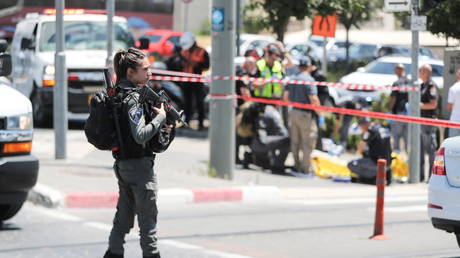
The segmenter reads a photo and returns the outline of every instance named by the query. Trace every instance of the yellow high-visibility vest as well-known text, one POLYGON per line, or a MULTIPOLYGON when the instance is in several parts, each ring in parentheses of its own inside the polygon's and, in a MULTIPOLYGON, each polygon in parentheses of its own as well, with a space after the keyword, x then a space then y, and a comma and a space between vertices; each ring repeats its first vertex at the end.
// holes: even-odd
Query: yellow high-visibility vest
MULTIPOLYGON (((254 94, 256 97, 275 98, 281 98, 283 91, 283 86, 279 83, 273 82, 265 83, 261 91, 258 87, 254 90, 254 94)), ((275 74, 278 79, 282 79, 282 67, 281 62, 275 61, 271 69, 268 67, 265 59, 261 59, 256 62, 257 66, 262 78, 270 79, 275 74)))

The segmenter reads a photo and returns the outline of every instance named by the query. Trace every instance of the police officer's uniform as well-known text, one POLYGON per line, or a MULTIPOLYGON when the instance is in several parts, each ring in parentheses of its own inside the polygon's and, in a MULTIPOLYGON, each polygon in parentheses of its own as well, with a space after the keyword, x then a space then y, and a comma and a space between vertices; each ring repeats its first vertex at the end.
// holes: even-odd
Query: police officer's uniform
MULTIPOLYGON (((435 154, 437 147, 436 137, 435 132, 435 127, 427 125, 421 125, 421 153, 420 180, 422 183, 425 179, 424 165, 425 155, 427 153, 429 157, 429 161, 430 167, 433 163, 435 154)), ((438 97, 436 84, 430 79, 429 81, 421 84, 421 103, 429 103, 433 99, 437 99, 438 97)), ((421 110, 421 117, 432 118, 436 118, 436 109, 429 110, 421 110)))
MULTIPOLYGON (((119 197, 117 205, 117 209, 113 223, 113 227, 110 234, 108 253, 118 255, 122 255, 124 251, 123 245, 125 236, 133 226, 135 214, 137 215, 140 232, 140 243, 144 257, 160 257, 157 247, 156 228, 158 211, 156 203, 157 195, 157 176, 153 169, 155 155, 147 146, 149 141, 157 134, 158 134, 166 121, 166 116, 162 114, 157 114, 150 122, 146 123, 147 118, 142 103, 139 103, 139 92, 130 90, 137 88, 135 84, 127 80, 123 80, 117 86, 122 92, 126 92, 121 109, 120 121, 121 133, 124 148, 113 153, 116 160, 114 164, 114 169, 118 179, 119 193, 119 197)), ((112 256, 106 254, 108 258, 112 256)))

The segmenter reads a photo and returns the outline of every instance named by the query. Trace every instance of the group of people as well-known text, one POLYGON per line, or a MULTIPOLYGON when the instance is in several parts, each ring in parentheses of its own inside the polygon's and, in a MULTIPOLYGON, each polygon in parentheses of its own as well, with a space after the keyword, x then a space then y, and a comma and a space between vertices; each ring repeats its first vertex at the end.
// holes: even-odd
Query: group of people
MULTIPOLYGON (((241 98, 238 103, 237 113, 236 162, 247 166, 250 162, 279 174, 285 174, 285 161, 289 151, 293 153, 295 164, 292 171, 307 174, 314 174, 310 165, 310 156, 318 141, 318 123, 322 120, 321 113, 315 110, 298 107, 293 107, 290 111, 288 107, 252 102, 246 103, 241 98), (240 159, 240 145, 248 145, 251 152, 246 152, 241 156, 245 158, 240 159)), ((245 62, 237 68, 237 75, 270 79, 275 79, 269 82, 259 81, 250 82, 248 81, 236 81, 236 94, 246 97, 251 97, 281 100, 303 104, 321 105, 321 96, 328 94, 327 87, 313 85, 291 84, 283 85, 279 80, 285 79, 305 81, 326 81, 325 77, 317 67, 318 61, 307 55, 299 57, 297 64, 281 42, 267 44, 261 57, 253 50, 248 50, 245 54, 245 62)))
MULTIPOLYGON (((251 163, 270 169, 275 173, 284 173, 284 162, 290 150, 293 155, 294 163, 293 171, 308 174, 313 172, 310 163, 310 156, 313 149, 317 148, 320 141, 319 131, 319 124, 323 118, 321 112, 296 106, 289 107, 257 103, 246 104, 241 98, 238 102, 236 153, 236 162, 245 166, 251 163), (250 150, 241 155, 240 150, 240 145, 248 145, 250 150)), ((237 75, 270 79, 289 79, 303 81, 324 81, 325 77, 320 73, 314 59, 307 55, 300 57, 296 64, 280 42, 268 44, 264 49, 264 53, 260 58, 255 51, 248 51, 244 63, 237 68, 237 75)), ((407 149, 407 123, 392 121, 390 128, 385 128, 376 122, 372 122, 368 119, 358 119, 358 124, 363 132, 363 142, 359 145, 364 157, 372 161, 375 166, 379 158, 386 159, 390 168, 391 152, 398 153, 407 149), (401 141, 405 142, 402 149, 401 141)), ((267 82, 236 81, 236 90, 238 95, 271 99, 279 99, 295 103, 317 105, 325 104, 321 96, 327 96, 327 87, 310 84, 283 84, 277 81, 267 82)), ((436 118, 438 107, 438 87, 432 79, 432 67, 428 64, 423 64, 419 70, 419 76, 422 82, 420 103, 421 117, 436 118)), ((433 163, 437 144, 434 126, 421 125, 421 160, 420 181, 425 181, 427 174, 425 170, 425 155, 429 156, 429 164, 433 163)), ((389 104, 389 108, 393 114, 408 114, 408 91, 396 89, 391 92, 389 104)), ((460 105, 460 70, 457 75, 459 82, 449 90, 448 110, 452 110, 452 120, 460 122, 460 115, 454 105, 460 105)), ((405 74, 405 68, 403 64, 398 64, 393 68, 396 78, 393 87, 410 87, 410 81, 405 74)), ((345 147, 348 134, 348 129, 353 117, 349 115, 340 115, 341 124, 337 127, 341 134, 339 143, 345 147)), ((344 102, 343 107, 355 109, 364 109, 370 105, 364 99, 357 97, 344 102)), ((450 129, 450 136, 459 134, 460 130, 450 129)), ((391 171, 388 171, 387 181, 391 183, 391 171)), ((369 169, 375 174, 375 167, 369 169)))

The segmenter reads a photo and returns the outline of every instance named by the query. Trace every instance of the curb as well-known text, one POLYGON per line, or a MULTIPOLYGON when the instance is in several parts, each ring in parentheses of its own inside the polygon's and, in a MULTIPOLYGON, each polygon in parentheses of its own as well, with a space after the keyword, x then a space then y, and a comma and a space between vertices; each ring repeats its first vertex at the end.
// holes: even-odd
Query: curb
MULTIPOLYGON (((240 186, 242 187, 222 188, 188 189, 178 188, 159 189, 158 193, 158 204, 175 204, 198 203, 223 202, 258 202, 278 200, 281 198, 280 188, 273 186, 240 186)), ((50 208, 64 207, 71 208, 111 208, 115 207, 118 199, 118 192, 73 192, 64 195, 57 191, 42 185, 36 185, 29 193, 28 200, 35 204, 44 206, 50 208)))

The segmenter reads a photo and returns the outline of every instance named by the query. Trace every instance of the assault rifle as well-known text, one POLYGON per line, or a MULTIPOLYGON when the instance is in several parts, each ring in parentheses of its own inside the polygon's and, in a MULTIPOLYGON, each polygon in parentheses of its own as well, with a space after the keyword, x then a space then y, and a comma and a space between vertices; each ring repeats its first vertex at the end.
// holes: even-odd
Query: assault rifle
POLYGON ((108 102, 111 107, 112 111, 112 114, 114 121, 119 150, 121 151, 122 156, 124 156, 124 151, 123 140, 121 134, 121 130, 119 120, 119 115, 118 109, 121 108, 121 103, 115 103, 114 98, 117 94, 116 90, 114 86, 110 75, 109 68, 103 68, 104 79, 106 87, 106 91, 108 96, 108 102))
POLYGON ((159 108, 163 103, 165 111, 167 115, 167 123, 171 125, 175 125, 176 121, 182 123, 185 127, 189 127, 187 123, 183 119, 183 110, 179 111, 174 107, 171 100, 167 94, 164 90, 161 90, 157 93, 147 84, 140 88, 142 89, 139 92, 140 96, 139 103, 146 103, 152 106, 159 108))

